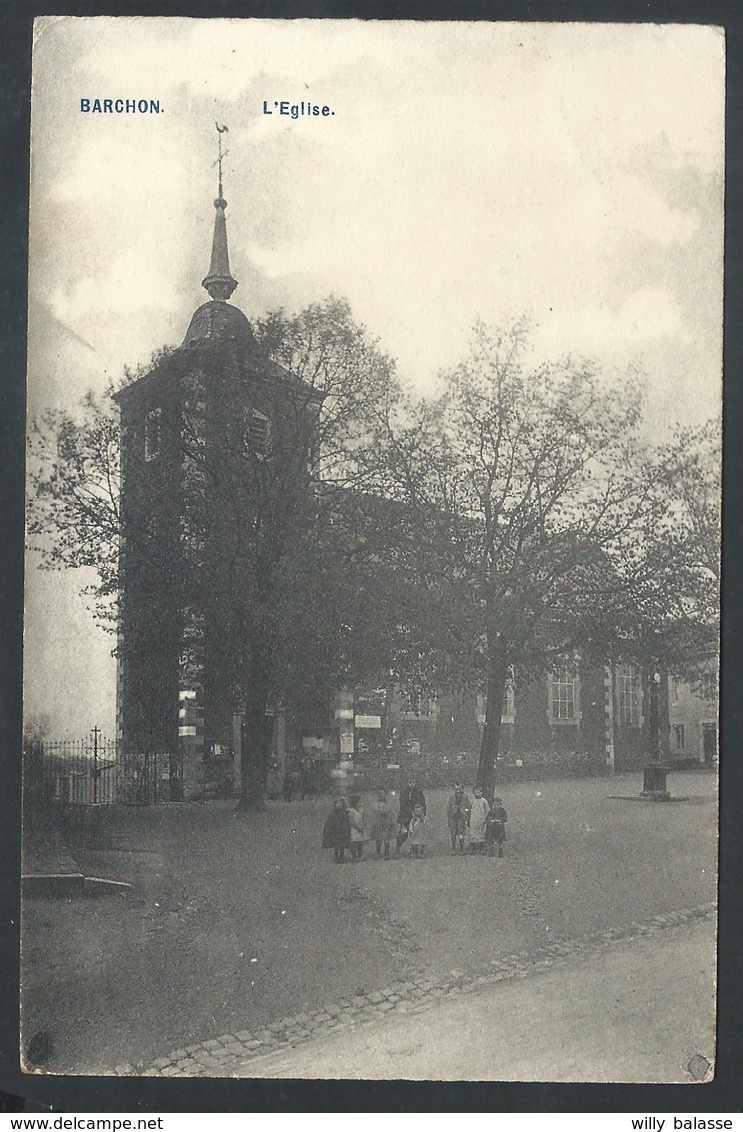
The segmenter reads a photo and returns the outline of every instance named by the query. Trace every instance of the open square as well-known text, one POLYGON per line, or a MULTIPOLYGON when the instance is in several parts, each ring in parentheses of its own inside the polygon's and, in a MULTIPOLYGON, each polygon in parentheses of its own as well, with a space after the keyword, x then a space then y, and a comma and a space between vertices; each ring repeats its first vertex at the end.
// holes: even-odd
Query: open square
MULTIPOLYGON (((504 858, 451 856, 445 813, 447 791, 428 792, 433 834, 426 858, 378 860, 369 844, 361 861, 337 866, 319 842, 330 799, 272 804, 267 813, 236 816, 232 802, 136 808, 101 807, 69 837, 82 872, 130 881, 134 888, 117 896, 27 898, 24 909, 24 1032, 49 1031, 55 1052, 45 1069, 67 1073, 84 1063, 92 1072, 109 1073, 120 1065, 149 1069, 161 1059, 181 1073, 193 1072, 195 1060, 215 1072, 207 1046, 230 1033, 238 1043, 260 1042, 275 1023, 293 1021, 293 1040, 318 1037, 352 1015, 355 998, 368 1010, 380 993, 386 1002, 430 994, 442 978, 483 977, 489 964, 503 962, 503 972, 528 971, 548 946, 570 957, 587 937, 609 932, 600 947, 624 947, 633 924, 646 930, 658 919, 708 906, 716 896, 716 780, 713 774, 688 772, 672 778, 673 793, 688 800, 667 804, 640 801, 641 776, 513 784, 503 791, 510 815, 504 858)), ((689 1019, 713 1017, 713 969, 708 966, 702 1001, 687 1003, 689 1019)), ((221 1065, 234 1074, 249 1051, 224 1051, 221 1065)), ((595 1052, 599 1071, 613 1039, 609 1031, 595 1052)), ((641 991, 645 995, 663 1002, 664 988, 660 984, 641 991)), ((671 935, 684 930, 684 917, 663 927, 671 935)), ((634 997, 641 989, 628 980, 621 992, 634 997)), ((652 1033, 652 1011, 642 1024, 652 1033)))

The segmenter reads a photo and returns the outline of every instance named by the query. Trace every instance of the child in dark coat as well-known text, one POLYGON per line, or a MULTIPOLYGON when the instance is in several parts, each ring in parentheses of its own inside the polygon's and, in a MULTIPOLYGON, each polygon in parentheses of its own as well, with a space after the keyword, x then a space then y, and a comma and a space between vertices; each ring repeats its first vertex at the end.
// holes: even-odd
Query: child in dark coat
POLYGON ((337 798, 323 828, 322 848, 334 848, 334 858, 337 863, 343 863, 345 856, 345 849, 351 847, 351 824, 344 799, 337 798))
POLYGON ((471 807, 471 799, 464 791, 460 783, 455 783, 454 791, 449 799, 447 807, 447 820, 451 837, 452 853, 464 854, 464 842, 469 822, 471 807))
POLYGON ((497 855, 503 858, 503 844, 506 839, 505 824, 507 820, 507 815, 502 803, 502 798, 494 797, 493 806, 487 815, 485 840, 488 854, 494 856, 497 848, 497 855))
POLYGON ((426 801, 423 791, 417 784, 414 776, 410 776, 408 783, 401 792, 399 802, 399 810, 397 820, 399 831, 396 841, 396 854, 399 855, 401 847, 408 837, 408 832, 414 809, 416 805, 421 805, 425 816, 426 812, 426 801))

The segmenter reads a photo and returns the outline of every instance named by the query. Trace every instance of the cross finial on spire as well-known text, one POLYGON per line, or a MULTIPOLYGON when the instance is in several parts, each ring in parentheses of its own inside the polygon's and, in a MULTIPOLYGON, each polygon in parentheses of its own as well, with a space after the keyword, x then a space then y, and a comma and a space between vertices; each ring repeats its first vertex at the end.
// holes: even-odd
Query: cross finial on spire
POLYGON ((229 264, 226 229, 225 211, 227 203, 223 196, 222 173, 222 162, 225 155, 222 149, 222 134, 228 132, 228 128, 215 123, 218 134, 219 149, 217 162, 218 166, 218 197, 214 202, 216 213, 211 260, 208 274, 202 284, 212 298, 223 301, 229 298, 238 284, 231 274, 229 264))

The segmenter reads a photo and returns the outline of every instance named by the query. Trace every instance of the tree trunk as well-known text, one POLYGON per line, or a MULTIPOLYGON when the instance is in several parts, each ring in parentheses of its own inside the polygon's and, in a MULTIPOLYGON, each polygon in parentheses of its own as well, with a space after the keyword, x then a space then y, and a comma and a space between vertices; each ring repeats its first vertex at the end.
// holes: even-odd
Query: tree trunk
POLYGON ((266 739, 267 729, 266 710, 268 702, 269 684, 266 671, 258 667, 253 673, 253 678, 246 698, 241 749, 241 793, 238 807, 240 811, 262 811, 266 809, 264 796, 266 776, 266 739))
POLYGON ((489 644, 488 675, 486 705, 486 719, 482 739, 477 779, 490 803, 492 803, 495 781, 495 766, 499 750, 503 706, 507 683, 509 666, 507 649, 501 638, 496 636, 489 644))

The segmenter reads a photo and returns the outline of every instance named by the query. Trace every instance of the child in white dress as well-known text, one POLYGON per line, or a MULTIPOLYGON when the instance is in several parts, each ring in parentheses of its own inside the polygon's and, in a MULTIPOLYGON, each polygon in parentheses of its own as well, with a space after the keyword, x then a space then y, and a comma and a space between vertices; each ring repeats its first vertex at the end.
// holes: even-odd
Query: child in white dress
POLYGON ((490 807, 488 801, 483 795, 482 789, 478 784, 474 789, 474 797, 471 808, 469 820, 469 831, 470 853, 475 854, 483 854, 485 850, 486 830, 486 822, 490 807))
POLYGON ((411 850, 411 857, 424 857, 427 844, 427 832, 428 820, 421 804, 416 804, 413 810, 413 814, 409 826, 408 838, 411 850))

